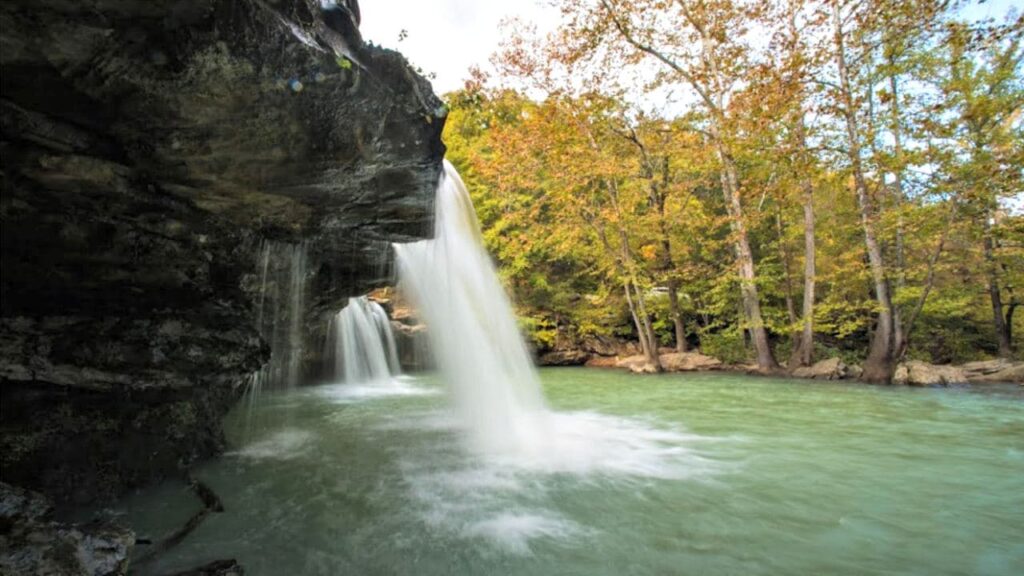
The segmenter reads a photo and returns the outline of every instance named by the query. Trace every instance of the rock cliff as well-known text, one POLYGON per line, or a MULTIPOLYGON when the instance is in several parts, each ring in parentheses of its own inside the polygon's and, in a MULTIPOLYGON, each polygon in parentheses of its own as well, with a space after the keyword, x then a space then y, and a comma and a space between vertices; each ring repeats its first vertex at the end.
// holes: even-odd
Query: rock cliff
POLYGON ((361 43, 356 31, 331 29, 314 0, 150 0, 142 3, 99 0, 14 0, 0 4, 0 122, 2 253, 0 336, 0 455, 3 481, 36 489, 61 502, 89 502, 171 474, 223 448, 220 420, 252 374, 271 358, 271 340, 260 336, 256 317, 262 303, 259 268, 266 242, 302 247, 305 300, 301 321, 311 327, 346 298, 389 281, 392 269, 388 242, 420 238, 430 234, 433 196, 444 150, 439 138, 446 112, 427 82, 414 73, 400 54, 361 43), (339 55, 338 43, 347 44, 348 56, 339 55))

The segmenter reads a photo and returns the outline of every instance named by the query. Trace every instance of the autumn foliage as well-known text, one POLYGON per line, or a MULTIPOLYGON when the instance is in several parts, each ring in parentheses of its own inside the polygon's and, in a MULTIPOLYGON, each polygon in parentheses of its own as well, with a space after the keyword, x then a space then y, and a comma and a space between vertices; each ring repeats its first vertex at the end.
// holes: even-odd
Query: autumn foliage
POLYGON ((634 338, 655 365, 658 346, 699 347, 728 361, 752 361, 767 370, 836 355, 864 365, 867 379, 887 381, 896 362, 910 355, 939 363, 1014 353, 1024 267, 1024 142, 1022 138, 1021 19, 1011 12, 1004 21, 966 19, 960 3, 930 0, 846 2, 690 0, 563 0, 557 32, 542 37, 524 23, 509 23, 503 50, 494 57, 495 75, 475 74, 464 90, 448 95, 450 112, 445 134, 448 153, 472 190, 486 241, 518 303, 524 325, 539 347, 558 347, 591 334, 634 338))

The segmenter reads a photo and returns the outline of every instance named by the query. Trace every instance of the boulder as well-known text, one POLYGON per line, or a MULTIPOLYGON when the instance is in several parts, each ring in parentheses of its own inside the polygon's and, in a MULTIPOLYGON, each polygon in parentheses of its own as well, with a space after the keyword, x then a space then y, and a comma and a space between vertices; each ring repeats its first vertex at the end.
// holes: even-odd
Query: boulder
POLYGON ((638 374, 655 374, 659 372, 658 368, 652 363, 645 360, 644 362, 635 364, 631 364, 629 367, 630 372, 638 374))
POLYGON ((642 355, 631 355, 629 356, 621 357, 616 360, 615 366, 619 368, 624 368, 632 370, 636 367, 642 366, 648 363, 648 361, 646 357, 642 355))
POLYGON ((847 376, 852 379, 859 379, 863 373, 863 368, 858 364, 854 364, 847 367, 847 376))
POLYGON ((580 341, 578 348, 589 353, 600 356, 617 356, 626 357, 640 354, 640 349, 637 343, 626 341, 610 336, 587 336, 580 341))
POLYGON ((1024 362, 1019 362, 1002 359, 984 361, 970 362, 960 366, 969 382, 976 382, 997 383, 1001 382, 1024 383, 1024 362))
POLYGON ((792 376, 799 378, 803 378, 825 380, 836 380, 846 378, 849 373, 848 367, 837 357, 817 362, 811 366, 799 367, 792 371, 792 376))
POLYGON ((687 371, 715 370, 722 366, 722 362, 716 358, 702 354, 698 352, 671 352, 659 355, 660 360, 664 370, 672 372, 687 371))
POLYGON ((957 366, 949 365, 934 365, 921 361, 911 360, 898 365, 893 376, 893 383, 914 386, 943 386, 966 383, 968 380, 963 370, 957 366))
POLYGON ((643 355, 634 355, 621 358, 615 362, 616 367, 628 369, 630 372, 640 374, 650 374, 659 372, 657 367, 653 364, 643 355))
POLYGON ((590 358, 590 354, 581 350, 557 350, 541 354, 538 358, 537 363, 542 366, 576 366, 585 364, 590 358))
POLYGON ((110 521, 100 521, 82 525, 56 522, 50 518, 52 507, 46 498, 40 494, 0 483, 0 574, 12 574, 63 576, 120 576, 127 573, 130 553, 135 541, 135 535, 131 530, 110 521))
POLYGON ((583 350, 599 356, 617 356, 621 343, 617 340, 613 338, 605 336, 587 336, 581 340, 580 348, 583 350))
POLYGON ((608 368, 616 368, 619 358, 615 356, 603 356, 593 355, 586 361, 585 366, 589 367, 608 368))

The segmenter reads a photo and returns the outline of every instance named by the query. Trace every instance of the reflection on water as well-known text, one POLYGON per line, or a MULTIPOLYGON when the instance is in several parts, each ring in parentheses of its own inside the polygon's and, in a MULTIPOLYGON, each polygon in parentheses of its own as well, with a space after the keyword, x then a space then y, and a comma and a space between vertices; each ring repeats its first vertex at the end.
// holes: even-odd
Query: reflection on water
MULTIPOLYGON (((1017 388, 994 388, 995 392, 896 389, 719 375, 672 375, 644 377, 590 369, 554 369, 541 372, 552 409, 550 447, 536 454, 489 457, 464 449, 459 422, 431 380, 399 380, 391 394, 363 394, 334 387, 310 388, 272 397, 259 408, 259 425, 247 428, 243 412, 228 421, 232 451, 195 472, 223 498, 226 512, 212 516, 182 544, 146 570, 158 575, 218 558, 237 557, 250 574, 832 574, 1023 574, 1024 566, 1024 402, 1017 388)), ((178 527, 199 505, 183 485, 167 484, 129 498, 119 505, 143 537, 159 538, 178 527)))

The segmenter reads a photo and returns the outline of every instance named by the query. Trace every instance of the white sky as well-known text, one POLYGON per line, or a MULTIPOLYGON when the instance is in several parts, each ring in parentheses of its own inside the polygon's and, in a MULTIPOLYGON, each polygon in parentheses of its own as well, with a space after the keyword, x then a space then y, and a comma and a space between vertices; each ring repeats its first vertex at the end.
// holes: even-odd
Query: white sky
POLYGON ((500 22, 508 17, 518 17, 525 21, 537 23, 539 30, 547 30, 557 22, 558 13, 540 0, 362 0, 360 4, 362 23, 360 29, 365 40, 403 53, 414 66, 419 66, 426 73, 436 73, 436 79, 432 81, 434 91, 439 95, 462 87, 471 66, 476 65, 486 68, 490 56, 497 50, 501 39, 500 22), (404 28, 409 36, 399 43, 399 34, 404 28))
MULTIPOLYGON (((432 83, 435 91, 439 95, 462 87, 471 66, 477 65, 487 69, 490 56, 497 50, 501 38, 500 21, 510 17, 517 17, 527 22, 534 22, 540 31, 549 31, 558 23, 559 13, 543 0, 362 0, 360 4, 362 19, 361 31, 367 41, 402 52, 413 64, 436 76, 432 83), (407 30, 407 39, 398 41, 401 30, 407 30)), ((1001 17, 1020 0, 990 0, 965 7, 962 14, 971 19, 989 16, 1001 17)))

